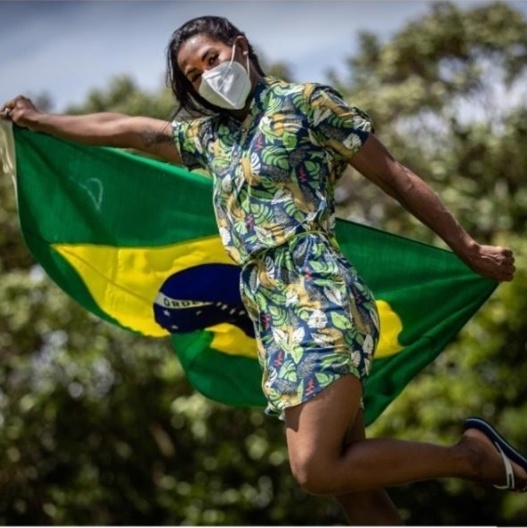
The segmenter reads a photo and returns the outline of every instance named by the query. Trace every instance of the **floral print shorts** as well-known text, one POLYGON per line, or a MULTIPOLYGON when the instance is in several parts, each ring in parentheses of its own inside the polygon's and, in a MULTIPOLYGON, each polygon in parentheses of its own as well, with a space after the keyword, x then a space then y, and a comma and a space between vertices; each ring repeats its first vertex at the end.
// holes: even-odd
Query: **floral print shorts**
POLYGON ((241 277, 241 292, 243 301, 255 326, 259 362, 263 371, 262 387, 268 401, 267 413, 282 416, 285 408, 300 404, 317 395, 334 381, 347 374, 353 374, 365 383, 379 335, 379 318, 374 298, 370 290, 354 269, 327 235, 321 232, 309 232, 295 236, 285 244, 259 253, 243 267, 241 277))

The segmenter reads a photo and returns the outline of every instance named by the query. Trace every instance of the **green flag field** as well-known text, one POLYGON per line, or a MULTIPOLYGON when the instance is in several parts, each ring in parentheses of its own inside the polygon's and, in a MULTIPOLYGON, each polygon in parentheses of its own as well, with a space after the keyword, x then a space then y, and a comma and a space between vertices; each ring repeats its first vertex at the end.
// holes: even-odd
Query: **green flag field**
MULTIPOLYGON (((32 256, 60 288, 93 314, 125 330, 156 338, 169 338, 191 385, 205 396, 230 406, 265 406, 252 326, 242 303, 238 288, 239 269, 224 253, 216 227, 212 204, 212 184, 208 177, 178 167, 114 149, 82 146, 0 122, 0 148, 3 163, 15 181, 21 232, 32 256)), ((337 235, 342 251, 368 282, 376 297, 381 320, 381 338, 365 390, 366 421, 369 425, 422 369, 435 359, 492 293, 498 284, 475 274, 451 252, 349 221, 337 220, 337 235)))

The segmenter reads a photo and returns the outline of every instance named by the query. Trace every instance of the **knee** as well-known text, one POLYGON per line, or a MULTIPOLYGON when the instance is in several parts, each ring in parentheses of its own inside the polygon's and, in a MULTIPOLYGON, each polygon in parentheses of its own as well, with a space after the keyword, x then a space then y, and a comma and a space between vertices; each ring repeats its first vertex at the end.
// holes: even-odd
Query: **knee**
POLYGON ((290 459, 290 465, 293 476, 302 489, 307 492, 314 495, 330 495, 334 494, 331 478, 332 471, 331 464, 323 463, 317 456, 302 456, 296 455, 290 459))

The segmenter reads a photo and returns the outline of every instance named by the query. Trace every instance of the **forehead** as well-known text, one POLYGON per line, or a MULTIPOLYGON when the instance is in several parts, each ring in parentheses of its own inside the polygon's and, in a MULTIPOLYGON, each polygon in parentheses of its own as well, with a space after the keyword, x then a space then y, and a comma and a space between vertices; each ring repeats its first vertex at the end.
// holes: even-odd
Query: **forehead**
POLYGON ((197 34, 185 41, 180 47, 177 58, 179 67, 182 71, 196 63, 200 63, 203 59, 208 50, 213 49, 220 51, 226 48, 230 49, 230 46, 207 35, 201 34, 197 34))

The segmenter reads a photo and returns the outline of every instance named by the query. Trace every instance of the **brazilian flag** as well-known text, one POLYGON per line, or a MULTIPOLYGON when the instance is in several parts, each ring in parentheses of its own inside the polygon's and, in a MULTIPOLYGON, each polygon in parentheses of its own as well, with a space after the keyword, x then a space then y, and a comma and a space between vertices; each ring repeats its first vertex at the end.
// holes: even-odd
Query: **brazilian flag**
MULTIPOLYGON (((265 406, 253 329, 241 300, 238 288, 239 269, 225 254, 218 236, 212 206, 212 186, 209 177, 111 148, 89 147, 24 130, 2 121, 0 143, 3 160, 15 180, 21 229, 32 256, 61 288, 93 314, 124 329, 154 337, 169 337, 191 385, 208 398, 234 406, 265 406)), ((381 337, 365 392, 366 422, 371 424, 421 369, 434 360, 496 288, 496 283, 472 273, 453 253, 352 222, 338 220, 336 233, 343 252, 368 282, 376 297, 381 319, 381 337)))

